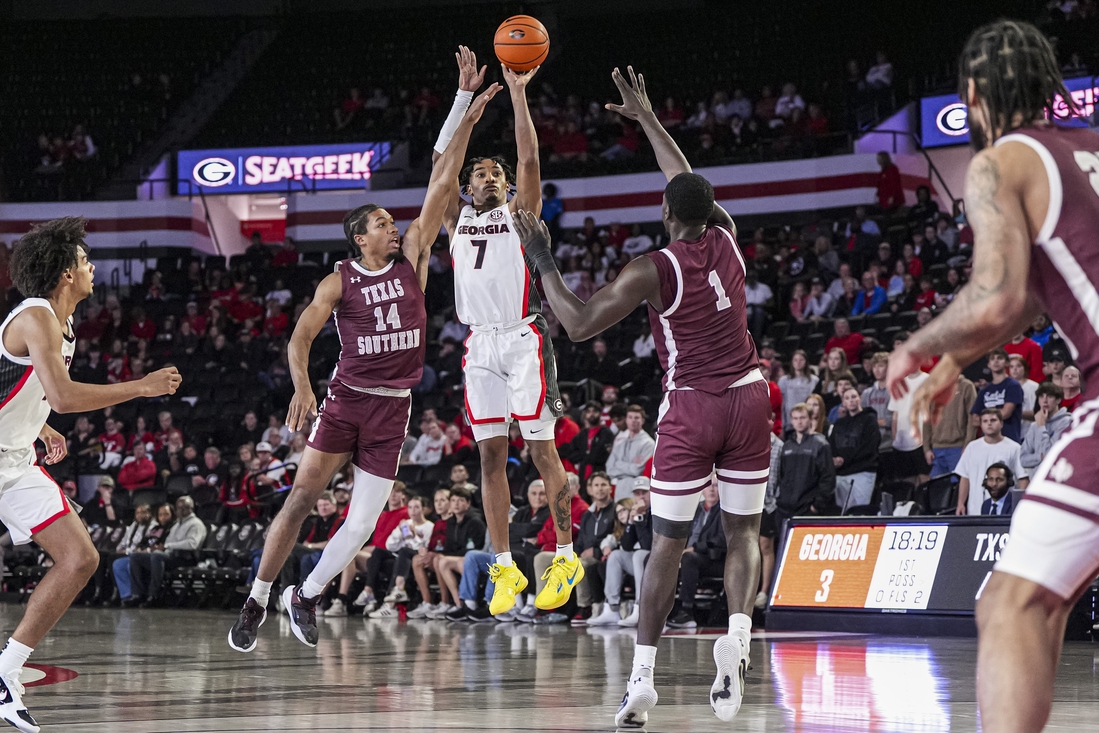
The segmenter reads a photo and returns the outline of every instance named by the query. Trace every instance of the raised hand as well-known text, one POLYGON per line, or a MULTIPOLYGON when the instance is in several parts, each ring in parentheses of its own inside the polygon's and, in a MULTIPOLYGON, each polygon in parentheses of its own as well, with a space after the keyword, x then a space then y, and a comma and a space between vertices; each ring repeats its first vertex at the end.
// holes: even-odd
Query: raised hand
POLYGON ((499 83, 494 83, 474 99, 465 115, 470 118, 475 123, 479 121, 487 104, 503 87, 499 83))
POLYGON ((522 209, 518 209, 513 217, 513 221, 526 255, 532 259, 538 267, 539 274, 543 276, 556 269, 556 262, 551 251, 551 238, 547 225, 532 213, 522 209))
POLYGON ((478 70, 476 54, 466 46, 459 46, 459 50, 455 55, 459 70, 459 90, 472 92, 476 91, 484 81, 487 65, 483 66, 478 70))
POLYGON ((286 424, 289 429, 294 432, 299 432, 309 425, 317 414, 317 405, 316 398, 311 390, 301 390, 295 392, 288 409, 286 424))
POLYGON ((524 91, 529 82, 535 75, 541 67, 536 67, 526 72, 518 73, 501 64, 506 85, 513 91, 524 91))
POLYGON ((618 105, 609 103, 605 105, 606 109, 613 111, 629 119, 638 120, 642 117, 653 113, 652 105, 648 97, 643 76, 634 72, 632 66, 628 66, 629 81, 625 78, 617 67, 612 71, 612 78, 622 97, 622 104, 618 105))
POLYGON ((166 367, 146 375, 141 381, 145 391, 145 396, 152 397, 175 394, 182 381, 182 377, 176 367, 166 367))

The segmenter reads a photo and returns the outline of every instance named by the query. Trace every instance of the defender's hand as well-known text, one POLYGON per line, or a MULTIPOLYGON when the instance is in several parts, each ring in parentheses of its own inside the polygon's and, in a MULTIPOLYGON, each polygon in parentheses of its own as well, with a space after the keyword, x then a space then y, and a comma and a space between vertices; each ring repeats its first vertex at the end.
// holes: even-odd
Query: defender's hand
POLYGON ((459 89, 463 91, 474 92, 482 85, 488 65, 482 66, 478 71, 476 54, 466 46, 459 46, 459 50, 455 55, 459 70, 459 89))
POLYGON ((474 99, 466 113, 466 116, 471 118, 474 123, 479 121, 487 104, 503 87, 497 83, 494 83, 474 99))
POLYGON ((182 377, 176 367, 165 367, 146 376, 140 381, 144 391, 144 396, 153 397, 175 394, 181 383, 182 377))
POLYGON ((309 425, 317 416, 317 404, 315 395, 310 391, 296 391, 290 403, 287 415, 286 424, 289 429, 294 432, 299 432, 309 425))
POLYGON ((521 209, 516 211, 513 220, 525 252, 537 265, 540 276, 544 276, 557 268, 556 261, 551 251, 551 237, 546 223, 538 219, 533 213, 521 209))
POLYGON ((622 104, 618 105, 608 103, 605 108, 633 120, 638 120, 642 117, 652 115, 653 111, 651 103, 648 97, 643 76, 634 72, 632 66, 628 66, 629 82, 616 67, 612 73, 612 78, 622 97, 622 104))

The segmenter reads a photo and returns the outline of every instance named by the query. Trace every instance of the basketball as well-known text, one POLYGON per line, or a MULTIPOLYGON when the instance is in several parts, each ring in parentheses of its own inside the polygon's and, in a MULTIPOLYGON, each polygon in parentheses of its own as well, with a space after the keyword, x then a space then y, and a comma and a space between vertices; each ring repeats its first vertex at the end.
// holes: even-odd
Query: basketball
POLYGON ((494 37, 494 47, 497 58, 507 67, 516 72, 526 72, 540 65, 546 59, 549 49, 549 36, 543 24, 535 18, 527 15, 516 15, 507 19, 498 27, 494 37))

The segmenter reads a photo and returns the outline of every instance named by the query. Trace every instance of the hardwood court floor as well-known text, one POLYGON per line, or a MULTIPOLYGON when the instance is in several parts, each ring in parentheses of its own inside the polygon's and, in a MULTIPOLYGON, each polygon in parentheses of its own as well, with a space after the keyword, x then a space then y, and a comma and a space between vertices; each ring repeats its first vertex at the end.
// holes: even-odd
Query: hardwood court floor
MULTIPOLYGON (((322 620, 321 643, 312 650, 292 638, 284 615, 268 617, 256 652, 242 655, 228 648, 225 636, 236 614, 183 610, 130 610, 73 608, 30 661, 47 667, 45 683, 65 676, 49 664, 79 673, 71 680, 29 687, 24 700, 46 733, 121 733, 323 731, 518 731, 610 731, 632 659, 633 632, 547 626, 450 624, 439 621, 322 620)), ((853 635, 761 634, 753 641, 751 670, 744 705, 734 724, 723 724, 713 716, 706 701, 713 674, 712 633, 669 636, 661 640, 656 680, 660 701, 646 729, 652 733, 727 731, 973 731, 977 729, 974 683, 975 640, 917 639, 853 635)), ((1071 642, 1065 646, 1050 731, 1099 730, 1099 646, 1071 642)), ((0 617, 6 635, 22 613, 22 607, 2 605, 0 617)), ((27 669, 25 683, 44 673, 27 669)))

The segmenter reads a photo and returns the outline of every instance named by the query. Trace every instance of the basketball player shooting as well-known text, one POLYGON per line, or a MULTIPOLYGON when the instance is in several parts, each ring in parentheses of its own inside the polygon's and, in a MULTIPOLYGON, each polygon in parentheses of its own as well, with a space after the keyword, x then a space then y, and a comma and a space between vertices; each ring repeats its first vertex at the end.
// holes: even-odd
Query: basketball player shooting
POLYGON ((715 203, 712 185, 696 174, 652 110, 643 78, 629 68, 629 81, 615 68, 612 78, 623 98, 622 104, 607 107, 642 125, 667 180, 661 217, 672 242, 666 249, 633 259, 614 280, 584 303, 565 286, 552 253, 548 228, 528 212, 520 212, 515 221, 527 254, 535 260, 549 302, 573 341, 588 340, 617 323, 642 304, 647 304, 654 338, 665 377, 651 481, 653 546, 644 574, 634 666, 615 723, 621 727, 642 727, 658 699, 652 681, 658 640, 674 602, 680 560, 686 547, 703 488, 715 481, 720 493, 721 516, 728 549, 724 575, 730 630, 714 644, 717 676, 710 693, 710 705, 720 720, 731 721, 740 708, 749 652, 752 608, 760 577, 759 528, 769 470, 771 411, 767 386, 759 369, 755 346, 748 331, 744 287, 746 267, 735 240, 735 227, 728 213, 715 203))
POLYGON ((24 690, 18 679, 28 656, 57 622, 94 573, 100 559, 86 529, 53 479, 36 462, 35 439, 41 439, 47 448, 46 462, 53 465, 67 456, 67 439, 46 424, 51 409, 60 413, 89 412, 141 397, 154 397, 175 393, 182 380, 174 366, 161 369, 137 381, 95 386, 71 381, 68 370, 76 347, 72 316, 79 302, 92 294, 95 268, 88 259, 83 218, 63 217, 37 226, 16 244, 9 267, 14 285, 25 298, 0 325, 0 518, 15 544, 37 543, 55 562, 29 598, 24 616, 0 654, 0 717, 22 732, 35 733, 40 729, 21 701, 24 690))
MULTIPOLYGON (((519 74, 503 67, 514 110, 518 164, 514 175, 502 156, 472 158, 464 169, 445 220, 454 265, 456 310, 459 320, 471 328, 464 359, 466 409, 481 455, 484 509, 493 548, 509 548, 508 522, 511 499, 506 473, 509 423, 516 419, 535 465, 546 486, 557 537, 556 555, 544 577, 547 582, 534 601, 537 608, 548 611, 564 605, 585 571, 572 546, 572 522, 566 474, 554 442, 556 420, 564 413, 558 389, 552 343, 532 276, 533 266, 525 256, 515 228, 514 213, 521 208, 536 214, 542 209, 537 137, 526 99, 526 87, 538 68, 519 74), (472 204, 462 205, 461 191, 471 197, 472 204), (509 203, 507 195, 513 182, 517 189, 509 203)), ((489 610, 494 616, 510 611, 528 583, 508 552, 498 552, 488 574, 496 586, 489 610)))
POLYGON ((1039 466, 1011 519, 1010 540, 976 604, 979 639, 977 686, 982 729, 991 733, 1041 731, 1050 715, 1055 676, 1069 612, 1099 571, 1099 437, 1094 430, 1099 412, 1099 192, 1099 139, 1087 129, 1060 128, 1049 121, 1056 111, 1074 110, 1050 43, 1033 25, 1001 20, 974 31, 960 56, 959 93, 969 106, 970 142, 978 152, 968 168, 965 191, 966 213, 975 235, 972 278, 943 313, 894 351, 889 363, 888 386, 895 398, 905 394, 904 378, 941 353, 942 358, 913 396, 913 432, 929 417, 938 421, 963 368, 1026 329, 1036 316, 1047 311, 1063 336, 1088 384, 1068 430, 1039 466))
POLYGON ((231 648, 248 653, 258 645, 258 629, 265 620, 271 586, 291 552, 302 523, 340 466, 351 456, 354 470, 352 499, 345 522, 328 543, 316 567, 300 586, 284 588, 281 596, 295 636, 309 647, 317 645, 316 605, 327 584, 345 569, 373 533, 378 517, 386 505, 395 478, 411 411, 411 388, 420 383, 425 359, 426 308, 424 299, 431 245, 437 239, 473 126, 480 118, 486 105, 502 87, 495 83, 470 103, 474 92, 483 82, 485 68, 478 71, 475 56, 464 47, 457 53, 460 91, 439 139, 442 146, 450 145, 434 167, 420 216, 407 227, 403 243, 391 214, 373 203, 355 208, 344 217, 344 235, 360 257, 342 261, 319 285, 313 300, 301 316, 289 343, 288 354, 295 390, 285 422, 295 432, 314 422, 291 492, 269 529, 255 583, 228 637, 231 648), (312 342, 334 311, 342 347, 327 395, 318 412, 308 371, 308 357, 312 342))

